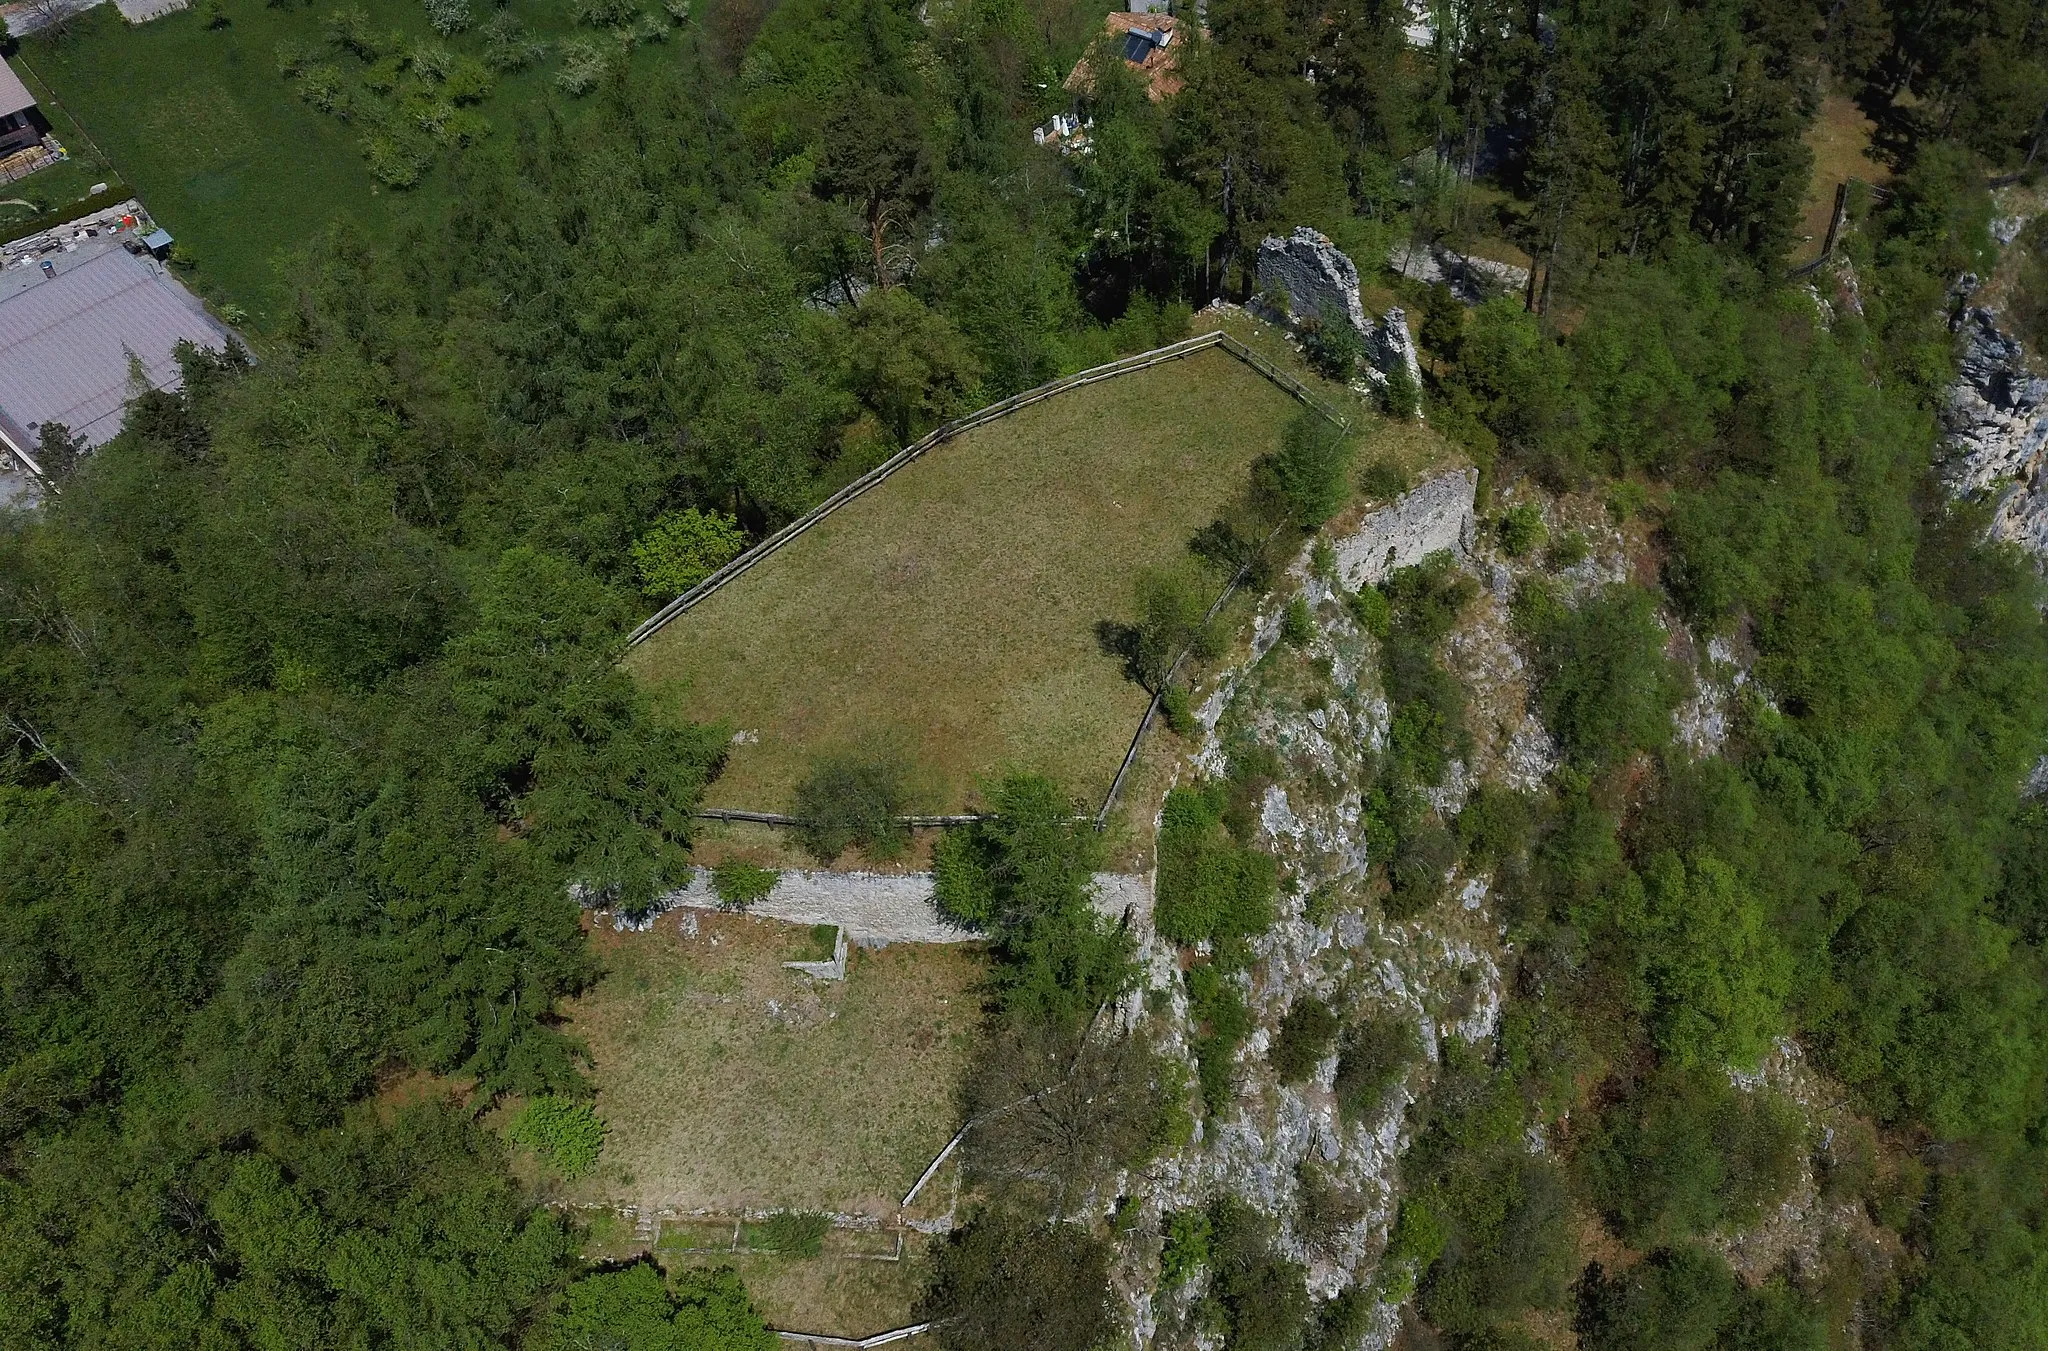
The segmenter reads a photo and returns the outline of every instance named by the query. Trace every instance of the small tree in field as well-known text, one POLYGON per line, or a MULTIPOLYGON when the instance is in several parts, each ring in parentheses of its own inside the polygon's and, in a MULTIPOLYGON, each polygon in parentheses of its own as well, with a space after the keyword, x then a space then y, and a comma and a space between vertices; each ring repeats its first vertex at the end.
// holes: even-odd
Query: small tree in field
POLYGON ((892 858, 906 846, 908 831, 899 821, 908 795, 906 766, 897 758, 884 755, 839 754, 821 758, 796 792, 797 838, 821 861, 829 862, 855 844, 875 858, 892 858))

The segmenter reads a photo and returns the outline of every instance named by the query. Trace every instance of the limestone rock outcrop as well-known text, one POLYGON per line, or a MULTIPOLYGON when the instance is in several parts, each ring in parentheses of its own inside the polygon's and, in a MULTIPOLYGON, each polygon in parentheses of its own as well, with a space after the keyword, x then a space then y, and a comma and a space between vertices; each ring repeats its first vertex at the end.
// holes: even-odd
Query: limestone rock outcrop
POLYGON ((2048 557, 2048 458, 2048 379, 2035 374, 2022 343, 1999 328, 1997 314, 1983 306, 1968 306, 1955 321, 1960 343, 1956 380, 1941 416, 1950 449, 1943 469, 1950 491, 1962 495, 2002 494, 1991 529, 1994 537, 2015 542, 2038 556, 2048 557))
POLYGON ((1357 267, 1326 235, 1306 226, 1296 228, 1288 237, 1268 236, 1260 245, 1257 260, 1257 278, 1260 291, 1270 297, 1286 296, 1287 318, 1298 322, 1314 317, 1328 323, 1342 318, 1363 336, 1370 331, 1360 297, 1357 267))
POLYGON ((1383 581, 1392 571, 1418 563, 1434 552, 1447 551, 1460 555, 1469 549, 1475 530, 1476 471, 1465 470, 1445 474, 1421 485, 1387 507, 1367 515, 1353 534, 1335 544, 1339 576, 1344 586, 1353 589, 1383 581))

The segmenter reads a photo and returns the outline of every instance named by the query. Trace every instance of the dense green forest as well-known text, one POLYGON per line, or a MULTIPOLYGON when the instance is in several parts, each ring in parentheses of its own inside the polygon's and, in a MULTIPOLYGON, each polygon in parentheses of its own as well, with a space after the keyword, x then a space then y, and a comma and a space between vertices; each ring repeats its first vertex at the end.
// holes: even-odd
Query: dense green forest
MULTIPOLYGON (((1189 307, 1246 294, 1259 238, 1310 223, 1372 263, 1391 241, 1505 234, 1538 261, 1530 293, 1443 315, 1429 333, 1427 409, 1496 482, 1625 483, 1616 507, 1653 515, 1664 574, 1576 608, 1532 589, 1515 611, 1566 766, 1543 796, 1480 795, 1457 823, 1455 844, 1497 871, 1520 959, 1496 1055, 1445 1064, 1389 1259, 1413 1272, 1421 1335, 1458 1347, 1517 1346, 1519 1316, 1572 1299, 1583 1346, 2018 1347, 2048 1343, 2048 816, 2019 790, 2048 737, 2048 659, 2037 576, 1935 486, 1933 409, 1949 375, 1946 286, 1985 257, 1989 179, 2039 168, 2048 121, 2048 7, 2035 0, 1445 5, 1432 47, 1407 44, 1408 10, 1387 0, 1214 0, 1182 56, 1187 89, 1161 104, 1104 62, 1090 156, 1065 160, 1031 143, 1100 12, 1010 0, 733 0, 685 26, 654 68, 615 69, 573 136, 547 115, 456 162, 458 208, 385 255, 338 231, 296 262, 296 313, 263 363, 191 355, 182 392, 138 399, 121 438, 80 462, 40 510, 0 523, 0 1336, 15 1347, 752 1347, 770 1344, 732 1278, 581 1272, 564 1221, 528 1202, 474 1111, 500 1092, 585 1091, 554 1004, 592 978, 571 889, 631 910, 679 875, 721 732, 667 722, 614 664, 645 603, 632 545, 688 507, 772 529, 948 415, 1181 331, 1189 307), (1789 1031, 1879 1126, 1865 1174, 1833 1182, 1902 1236, 1900 1259, 1868 1286, 1848 1263, 1747 1289, 1691 1240, 1749 1203, 1783 1133, 1731 1105, 1722 1073, 1789 1031), (1810 166, 1801 134, 1831 87, 1862 98, 1900 175, 1884 200, 1854 199, 1862 310, 1827 322, 1783 275, 1810 166), (1658 602, 1755 650, 1755 677, 1724 756, 1698 762, 1673 749, 1658 602), (1570 1196, 1653 1259, 1616 1274, 1571 1270, 1570 1196), (1576 1111, 1572 1159, 1532 1160, 1523 1130, 1576 1111), (420 1073, 475 1085, 466 1105, 396 1090, 420 1073)), ((948 846, 957 902, 996 928, 1002 977, 991 1016, 1023 1064, 1122 988, 1124 954, 1077 901, 1091 845, 1061 833, 1044 785, 1017 783, 996 825, 948 846)), ((964 1345, 1047 1311, 987 1272, 1042 1269, 1095 1285, 1044 1326, 1081 1348, 1110 1318, 1094 1239, 1003 1210, 954 1248, 934 1295, 964 1345)), ((1455 712, 1422 657, 1395 690, 1419 763, 1455 712)), ((1345 1318, 1299 1301, 1290 1326, 1238 1317, 1239 1346, 1345 1345, 1345 1318)), ((1172 1138, 1149 1097, 1116 1117, 1113 1158, 1172 1138)), ((1397 594, 1390 652, 1424 620, 1397 594)), ((1247 1257, 1236 1289, 1250 1302, 1272 1266, 1247 1257)), ((1233 1211, 1213 1241, 1260 1251, 1233 1211)))

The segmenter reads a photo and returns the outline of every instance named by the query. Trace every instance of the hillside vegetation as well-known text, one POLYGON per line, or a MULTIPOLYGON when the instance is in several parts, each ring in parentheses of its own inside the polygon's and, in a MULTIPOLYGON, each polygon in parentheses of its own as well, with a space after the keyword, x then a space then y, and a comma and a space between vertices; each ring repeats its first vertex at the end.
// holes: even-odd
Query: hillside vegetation
MULTIPOLYGON (((1189 775, 1173 819, 1186 888, 1159 998, 1135 997, 1137 934, 1087 903, 1107 842, 1071 819, 1080 788, 1024 774, 988 787, 995 817, 936 845, 941 904, 990 940, 982 1026, 960 1106, 1032 1105, 973 1138, 961 1224, 935 1248, 924 1306, 947 1347, 1094 1348, 1171 1272, 1188 1339, 1243 1348, 1347 1347, 1399 1323, 1416 1347, 2034 1347, 2048 1340, 2046 813, 2021 788, 2048 742, 2040 576, 1938 490, 1933 412, 1950 377, 1949 283, 1988 262, 1989 178, 2041 170, 2047 73, 2040 5, 1571 2, 1470 8, 1418 51, 1404 6, 1217 0, 1180 55, 1186 89, 1157 104, 1108 61, 1089 99, 1094 153, 1069 159, 1032 144, 1096 15, 1054 3, 726 0, 606 67, 576 121, 534 115, 440 161, 406 242, 318 210, 261 365, 190 355, 183 390, 138 398, 123 433, 0 531, 0 1339, 24 1347, 773 1347, 736 1272, 585 1264, 582 1236, 510 1167, 494 1104, 544 1098, 556 1163, 602 1148, 587 1062, 560 1011, 598 977, 578 902, 638 913, 685 874, 695 810, 727 755, 726 735, 659 704, 617 664, 649 585, 782 524, 944 417, 1180 332, 1189 307, 1250 295, 1258 240, 1309 223, 1374 268, 1394 240, 1512 242, 1537 264, 1531 286, 1476 308, 1389 277, 1423 332, 1426 416, 1481 467, 1489 538, 1525 558, 1507 633, 1557 757, 1531 782, 1441 791, 1489 729, 1448 658, 1478 584, 1436 564, 1372 592, 1276 610, 1281 657, 1307 683, 1332 625, 1369 635, 1385 735, 1328 798, 1357 797, 1367 873, 1350 897, 1392 926, 1459 921, 1438 881, 1455 865, 1492 878, 1486 919, 1507 925, 1496 1031, 1437 1043, 1389 1243, 1313 1293, 1268 1196, 1191 1190, 1170 1216, 1119 1201, 1119 1180, 1156 1180, 1262 1076, 1255 1050, 1285 1029, 1287 1075, 1335 1058, 1354 1109, 1413 1065, 1421 1040, 1352 1008, 1264 1010, 1244 998, 1279 929, 1299 934, 1318 883, 1263 819, 1281 767, 1250 753, 1189 775), (1808 183, 1810 118, 1838 90, 1870 114, 1892 192, 1861 196, 1827 311, 1783 275, 1808 183), (1727 1253, 1805 1167, 1872 1241, 1730 1266, 1727 1253), (1861 1122, 1823 1149, 1735 1086, 1783 1038, 1861 1122), (1570 542, 1497 517, 1567 492, 1609 507, 1635 544, 1617 577, 1568 585, 1570 542), (1744 669, 1717 754, 1672 739, 1670 717, 1712 638, 1744 669)), ((1299 438, 1252 483, 1285 548, 1261 557, 1229 529, 1202 537, 1272 584, 1353 480, 1338 447, 1299 438)), ((1351 1198, 1310 1186, 1327 1232, 1353 1232, 1351 1198)), ((228 82, 226 61, 193 44, 179 60, 228 82)), ((1378 497, 1400 477, 1357 464, 1378 497)))

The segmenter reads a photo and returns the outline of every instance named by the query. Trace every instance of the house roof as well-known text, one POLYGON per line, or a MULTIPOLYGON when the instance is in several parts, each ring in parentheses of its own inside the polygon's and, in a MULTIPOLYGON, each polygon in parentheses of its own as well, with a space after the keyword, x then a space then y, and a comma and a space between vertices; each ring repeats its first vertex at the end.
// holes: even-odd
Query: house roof
POLYGON ((55 275, 47 277, 37 264, 8 268, 0 277, 0 429, 32 452, 42 422, 60 422, 92 445, 102 444, 118 432, 131 391, 131 354, 150 388, 176 388, 182 378, 173 353, 180 339, 218 350, 228 336, 188 291, 149 258, 130 255, 112 235, 83 242, 75 251, 46 254, 55 275))
MULTIPOLYGON (((1156 102, 1177 93, 1186 84, 1176 68, 1185 33, 1175 16, 1163 13, 1112 12, 1106 18, 1104 32, 1115 40, 1127 66, 1145 76, 1149 96, 1156 102)), ((1083 54, 1064 83, 1069 92, 1085 93, 1093 86, 1093 77, 1088 67, 1089 55, 1083 54)))
POLYGON ((36 101, 30 94, 22 82, 4 60, 0 58, 0 117, 23 111, 36 106, 36 101))

